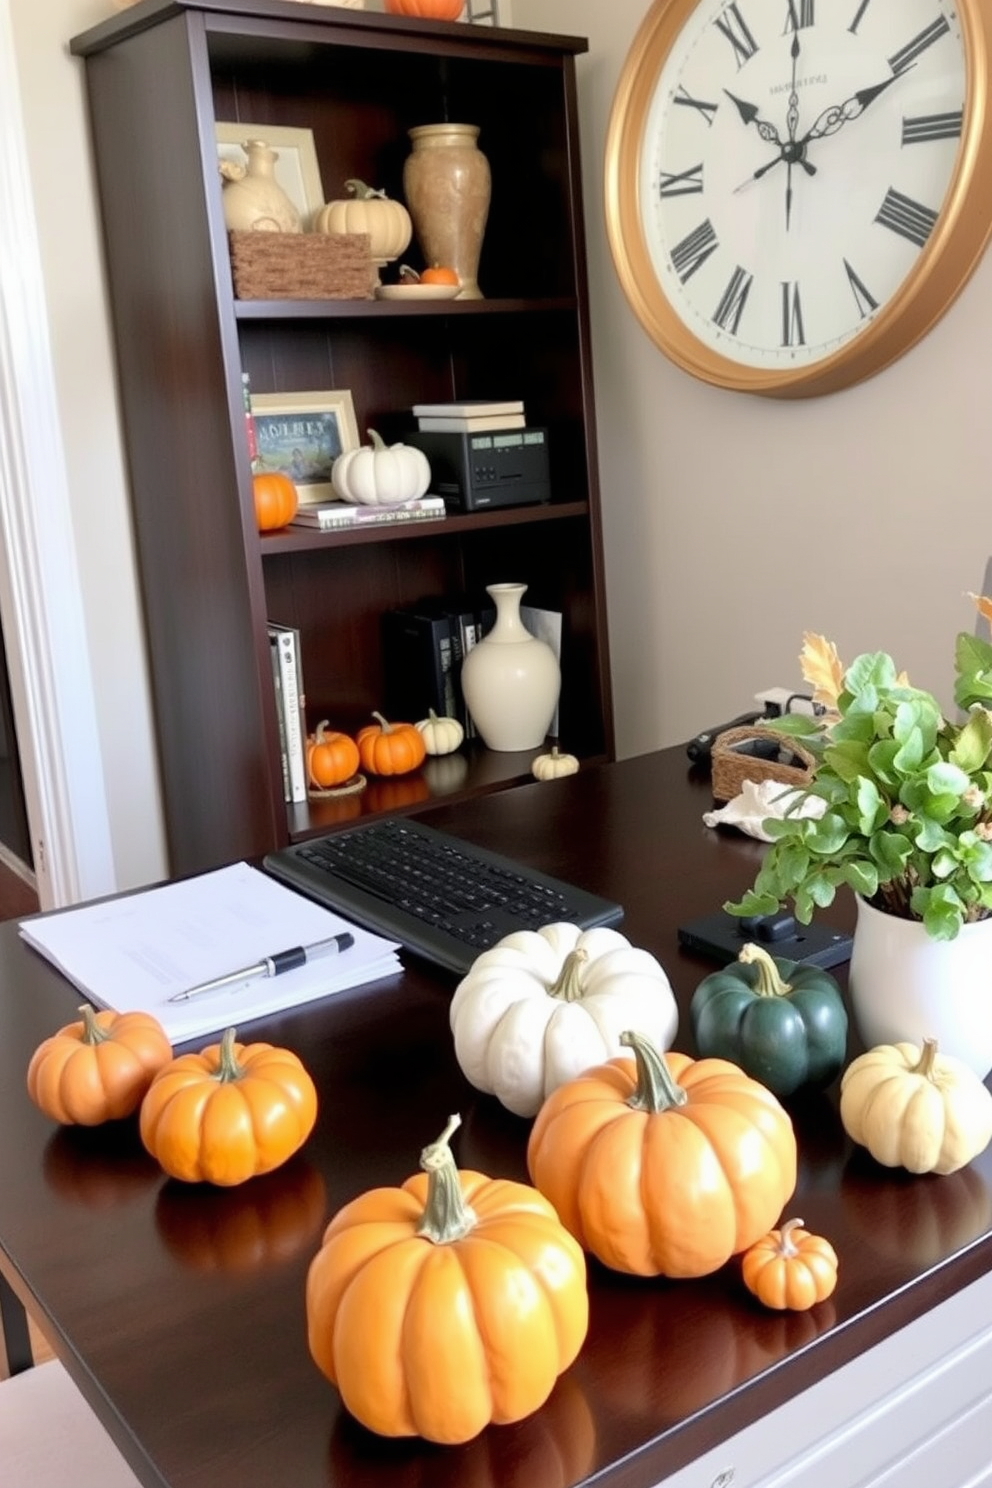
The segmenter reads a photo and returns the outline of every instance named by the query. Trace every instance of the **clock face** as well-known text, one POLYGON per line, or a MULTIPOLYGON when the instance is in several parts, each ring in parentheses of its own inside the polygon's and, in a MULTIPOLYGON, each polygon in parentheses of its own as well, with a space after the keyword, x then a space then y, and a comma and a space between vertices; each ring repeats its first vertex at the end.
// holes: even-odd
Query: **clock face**
POLYGON ((656 0, 631 51, 615 104, 607 150, 607 213, 613 251, 622 283, 650 334, 689 371, 728 386, 773 392, 821 392, 870 374, 917 340, 957 293, 980 254, 992 223, 992 190, 978 178, 992 176, 992 136, 986 115, 989 21, 973 16, 965 0, 656 0))

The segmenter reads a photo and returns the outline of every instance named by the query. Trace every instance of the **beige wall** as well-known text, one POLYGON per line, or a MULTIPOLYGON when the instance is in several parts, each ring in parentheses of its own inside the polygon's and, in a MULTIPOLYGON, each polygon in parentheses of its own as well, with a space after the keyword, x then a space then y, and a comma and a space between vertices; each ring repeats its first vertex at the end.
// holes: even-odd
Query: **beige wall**
MULTIPOLYGON (((917 681, 947 696, 954 633, 972 622, 965 591, 978 586, 992 541, 992 494, 987 473, 987 349, 992 328, 992 259, 986 257, 960 300, 924 343, 880 377, 849 392, 795 405, 713 391, 673 368, 644 336, 617 287, 602 225, 601 163, 612 89, 647 0, 512 0, 501 12, 517 26, 589 36, 591 50, 579 67, 609 601, 619 752, 629 756, 673 741, 747 707, 755 689, 799 683, 795 658, 804 628, 833 636, 845 658, 867 648, 890 648, 917 681)), ((119 884, 125 886, 157 876, 164 863, 157 813, 148 699, 79 63, 68 56, 67 39, 111 13, 110 0, 10 0, 45 279, 119 884)))
POLYGON ((924 342, 879 377, 845 393, 800 403, 776 402, 712 389, 672 367, 642 332, 617 285, 603 227, 601 171, 608 115, 616 80, 648 0, 512 0, 515 26, 588 36, 591 50, 579 63, 594 348, 615 697, 620 753, 633 754, 673 742, 748 707, 754 690, 800 683, 796 659, 804 628, 832 636, 847 661, 860 650, 889 649, 917 683, 934 688, 949 706, 954 637, 959 628, 972 629, 973 611, 963 593, 978 588, 992 544, 992 480, 989 473, 990 365, 992 358, 992 254, 987 254, 962 296, 924 342))

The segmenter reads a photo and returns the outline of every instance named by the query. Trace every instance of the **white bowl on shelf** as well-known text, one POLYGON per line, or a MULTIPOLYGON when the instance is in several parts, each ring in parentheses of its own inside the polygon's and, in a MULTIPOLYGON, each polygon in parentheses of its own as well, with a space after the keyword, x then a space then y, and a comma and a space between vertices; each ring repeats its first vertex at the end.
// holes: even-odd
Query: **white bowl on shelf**
POLYGON ((376 287, 375 294, 376 298, 387 300, 428 301, 440 301, 454 299, 460 293, 461 285, 411 283, 407 284, 381 285, 376 287))

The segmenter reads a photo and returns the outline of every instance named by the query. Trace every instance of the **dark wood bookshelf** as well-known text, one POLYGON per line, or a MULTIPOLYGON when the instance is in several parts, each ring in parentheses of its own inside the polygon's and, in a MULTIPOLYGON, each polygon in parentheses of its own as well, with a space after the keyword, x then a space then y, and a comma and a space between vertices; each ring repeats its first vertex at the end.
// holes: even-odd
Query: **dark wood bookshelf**
MULTIPOLYGON (((266 627, 273 620, 300 628, 309 721, 353 731, 382 706, 379 616, 427 594, 484 593, 487 583, 526 582, 526 603, 563 612, 560 744, 585 764, 613 758, 614 748, 574 65, 587 43, 578 38, 260 0, 141 0, 71 41, 71 52, 83 59, 99 191, 172 874, 190 873, 267 851, 365 812, 405 810, 432 798, 465 799, 530 780, 530 761, 471 747, 456 766, 430 761, 414 781, 371 782, 360 797, 285 805, 266 627), (238 300, 234 292, 217 165, 216 120, 311 129, 326 201, 343 194, 343 181, 356 175, 400 200, 411 126, 444 118, 477 123, 493 176, 493 199, 478 273, 485 299, 411 304, 385 300, 238 300), (551 502, 348 532, 318 533, 296 528, 262 536, 256 531, 242 401, 244 372, 255 393, 350 389, 362 438, 371 427, 390 440, 401 438, 414 402, 522 397, 530 425, 548 429, 551 502)), ((415 240, 403 259, 419 266, 415 240)))

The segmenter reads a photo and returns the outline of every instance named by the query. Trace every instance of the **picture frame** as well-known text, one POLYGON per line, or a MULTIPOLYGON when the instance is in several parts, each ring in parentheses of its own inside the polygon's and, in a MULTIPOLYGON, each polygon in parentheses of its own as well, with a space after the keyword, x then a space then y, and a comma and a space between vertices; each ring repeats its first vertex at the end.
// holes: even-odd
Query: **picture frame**
POLYGON ((314 506, 338 499, 331 482, 331 468, 339 454, 358 448, 360 442, 352 394, 349 390, 314 390, 301 392, 249 395, 257 452, 255 470, 274 470, 287 475, 296 486, 300 506, 314 506))
POLYGON ((276 152, 278 157, 274 169, 275 179, 297 207, 305 228, 309 228, 313 215, 324 204, 323 191, 313 132, 308 128, 246 122, 217 121, 214 125, 219 159, 241 165, 247 160, 242 145, 250 139, 262 140, 276 152))

